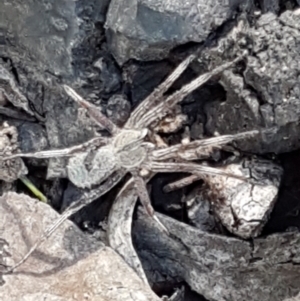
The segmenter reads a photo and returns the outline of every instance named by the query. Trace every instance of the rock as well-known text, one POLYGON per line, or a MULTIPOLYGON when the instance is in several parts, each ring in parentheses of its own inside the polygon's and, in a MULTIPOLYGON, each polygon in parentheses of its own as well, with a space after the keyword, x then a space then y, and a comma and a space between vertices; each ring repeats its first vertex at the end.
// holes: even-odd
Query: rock
MULTIPOLYGON (((12 274, 3 276, 3 282, 0 291, 0 300, 21 301, 31 301, 46 298, 52 301, 64 301, 87 300, 96 301, 109 300, 113 301, 120 300, 136 301, 145 300, 158 301, 159 299, 139 278, 112 249, 105 247, 102 243, 83 233, 68 220, 32 255, 24 265, 20 267, 12 274)), ((3 251, 0 252, 1 262, 7 265, 11 265, 22 257, 41 233, 43 229, 57 219, 58 214, 47 205, 24 195, 19 195, 15 193, 9 193, 1 197, 0 206, 0 229, 5 229, 1 234, 2 243, 0 245, 3 251)))
POLYGON ((122 127, 125 123, 129 117, 131 112, 131 105, 129 101, 127 100, 125 96, 116 94, 111 97, 108 101, 106 108, 106 112, 108 117, 113 123, 120 127, 122 127))
POLYGON ((97 2, 96 0, 96 5, 100 7, 100 11, 99 18, 98 17, 99 22, 105 22, 107 10, 108 10, 108 7, 111 0, 98 0, 97 2))
MULTIPOLYGON (((299 124, 300 108, 298 100, 300 96, 299 74, 300 68, 299 64, 300 16, 296 11, 287 11, 278 17, 271 13, 263 14, 256 22, 256 26, 250 27, 245 26, 240 34, 245 33, 244 42, 251 51, 248 57, 243 77, 231 71, 224 72, 221 82, 227 93, 225 102, 212 102, 206 106, 206 112, 208 119, 205 129, 210 133, 217 132, 221 134, 234 133, 256 128, 274 129, 262 135, 261 139, 249 139, 250 143, 236 143, 242 150, 263 153, 269 152, 276 153, 281 153, 295 150, 300 147, 299 136, 299 124), (220 119, 216 116, 225 116, 220 119)), ((217 49, 222 50, 223 44, 219 43, 217 49)))
POLYGON ((32 64, 36 63, 43 67, 44 71, 48 70, 57 75, 71 73, 71 51, 75 36, 78 32, 79 24, 75 11, 76 5, 74 1, 69 0, 61 2, 56 0, 50 1, 36 2, 32 0, 22 3, 17 1, 1 2, 0 7, 0 18, 1 22, 0 27, 1 28, 0 35, 6 38, 0 48, 0 53, 4 50, 11 57, 25 56, 28 60, 30 55, 32 64))
MULTIPOLYGON (((201 198, 208 199, 212 205, 212 209, 223 225, 232 233, 242 238, 246 239, 258 236, 261 232, 264 226, 267 221, 277 199, 283 171, 281 167, 270 161, 259 159, 240 159, 223 167, 222 171, 232 174, 242 176, 249 178, 249 182, 229 177, 211 176, 205 176, 204 178, 207 188, 200 193, 201 198)), ((200 215, 202 211, 200 206, 200 215)))
POLYGON ((0 95, 15 106, 22 109, 31 115, 33 115, 33 113, 29 106, 27 98, 23 95, 17 86, 17 85, 14 78, 13 77, 12 73, 7 70, 6 69, 1 63, 0 65, 0 95))
POLYGON ((217 222, 212 210, 212 205, 208 198, 203 197, 201 191, 201 187, 195 187, 191 192, 184 197, 183 201, 186 205, 188 218, 189 219, 189 223, 198 229, 207 232, 217 232, 217 222))
POLYGON ((261 8, 263 13, 271 12, 276 14, 278 13, 280 8, 279 4, 279 0, 260 0, 260 2, 261 8))
MULTIPOLYGON (((0 99, 5 97, 15 105, 21 107, 29 113, 31 112, 45 124, 50 148, 60 148, 80 143, 91 137, 91 130, 81 130, 90 126, 86 122, 83 127, 74 104, 62 91, 60 87, 62 82, 70 84, 79 91, 84 84, 86 91, 83 96, 98 102, 103 94, 108 95, 120 88, 120 73, 112 59, 107 53, 103 40, 104 36, 103 23, 109 0, 80 0, 75 2, 71 0, 62 1, 54 0, 49 0, 38 2, 31 0, 24 3, 14 0, 7 4, 1 1, 0 6, 0 56, 5 64, 7 73, 0 68, 0 99), (94 66, 99 60, 103 61, 103 69, 94 66), (3 88, 3 77, 5 81, 3 88), (101 49, 97 46, 101 45, 101 49)), ((48 178, 65 177, 64 168, 66 163, 61 160, 49 160, 48 178)), ((9 111, 5 113, 12 115, 9 111)))
POLYGON ((245 9, 251 6, 252 1, 243 1, 239 0, 226 2, 218 1, 193 0, 188 2, 177 0, 168 1, 152 0, 132 0, 128 1, 112 0, 110 4, 105 25, 107 30, 106 35, 111 49, 115 58, 120 65, 124 64, 128 59, 136 59, 145 61, 154 60, 159 60, 166 57, 169 51, 174 47, 185 44, 189 42, 203 42, 215 30, 233 17, 239 7, 245 9))
POLYGON ((264 238, 254 239, 251 243, 243 240, 204 232, 160 214, 156 215, 171 233, 171 237, 162 232, 155 222, 144 213, 140 212, 133 228, 133 241, 150 283, 156 282, 162 274, 169 281, 185 281, 190 285, 191 289, 204 296, 209 301, 222 301, 229 300, 236 301, 245 300, 249 301, 266 300, 280 301, 298 294, 300 290, 298 279, 300 275, 299 263, 300 253, 299 245, 300 241, 300 233, 293 233, 275 234, 264 238))
MULTIPOLYGON (((10 126, 5 122, 0 128, 0 152, 1 156, 9 156, 15 153, 19 149, 18 140, 18 134, 16 129, 14 126, 10 126)), ((9 160, 2 161, 0 156, 0 180, 7 182, 12 182, 16 180, 20 177, 26 175, 28 171, 21 158, 17 158, 9 160)))
POLYGON ((36 123, 23 122, 18 128, 18 133, 20 144, 20 149, 24 152, 29 152, 40 151, 46 149, 48 146, 48 142, 46 136, 46 132, 44 128, 40 125, 36 123))

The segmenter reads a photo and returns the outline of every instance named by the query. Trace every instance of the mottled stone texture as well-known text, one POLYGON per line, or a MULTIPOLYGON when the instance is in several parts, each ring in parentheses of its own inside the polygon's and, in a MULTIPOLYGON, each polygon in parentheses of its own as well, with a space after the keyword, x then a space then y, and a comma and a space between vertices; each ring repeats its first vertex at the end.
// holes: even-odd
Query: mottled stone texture
POLYGON ((124 1, 116 0, 112 0, 109 9, 106 22, 107 36, 113 54, 119 64, 122 64, 131 58, 142 60, 158 60, 166 57, 169 51, 176 46, 191 42, 202 42, 216 29, 234 16, 238 8, 246 9, 251 7, 252 0, 246 0, 223 1, 217 0, 193 0, 189 1, 173 0, 128 0, 124 1))
MULTIPOLYGON (((76 301, 80 300, 99 301, 159 301, 158 297, 142 281, 113 250, 80 231, 75 225, 68 221, 63 224, 53 236, 34 253, 29 260, 12 275, 4 275, 2 284, 0 288, 0 300, 19 301, 49 300, 54 301, 76 301)), ((26 196, 13 193, 8 193, 0 198, 0 231, 1 237, 0 248, 0 264, 10 265, 20 259, 35 241, 41 233, 42 229, 52 224, 54 220, 58 218, 58 214, 46 204, 37 201, 26 196)))

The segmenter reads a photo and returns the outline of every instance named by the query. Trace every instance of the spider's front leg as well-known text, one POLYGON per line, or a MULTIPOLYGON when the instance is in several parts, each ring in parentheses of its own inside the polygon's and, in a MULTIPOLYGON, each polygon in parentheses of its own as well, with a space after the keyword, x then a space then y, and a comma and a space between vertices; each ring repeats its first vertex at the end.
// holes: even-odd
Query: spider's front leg
POLYGON ((143 120, 143 116, 151 109, 157 105, 161 100, 164 94, 179 77, 187 68, 191 62, 195 59, 195 55, 191 55, 183 61, 171 74, 168 78, 151 93, 132 113, 125 126, 127 128, 143 128, 143 123, 139 122, 143 120))
POLYGON ((40 159, 64 157, 70 156, 76 153, 80 152, 84 152, 89 149, 92 148, 96 148, 105 145, 109 143, 109 138, 101 137, 95 137, 84 143, 71 147, 62 149, 50 150, 41 151, 28 153, 19 153, 8 156, 1 157, 0 160, 8 160, 17 158, 21 157, 26 158, 36 158, 40 159))
POLYGON ((181 101, 188 95, 204 84, 213 77, 221 73, 225 70, 231 67, 239 61, 245 57, 246 53, 240 56, 232 61, 219 66, 210 72, 204 74, 199 76, 191 82, 182 87, 180 90, 174 93, 168 97, 163 101, 161 101, 151 109, 145 112, 141 117, 141 119, 136 121, 137 123, 135 126, 142 128, 146 128, 150 126, 154 122, 161 120, 168 112, 172 108, 181 101))

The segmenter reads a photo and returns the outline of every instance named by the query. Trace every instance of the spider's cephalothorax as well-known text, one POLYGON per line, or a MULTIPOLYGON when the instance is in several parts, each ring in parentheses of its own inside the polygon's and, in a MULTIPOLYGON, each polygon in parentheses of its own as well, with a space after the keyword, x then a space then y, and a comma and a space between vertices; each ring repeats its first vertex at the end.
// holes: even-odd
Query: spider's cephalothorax
POLYGON ((130 169, 140 166, 147 157, 148 149, 147 151, 148 143, 143 142, 148 133, 148 129, 138 130, 128 130, 124 129, 114 138, 113 143, 115 150, 115 154, 117 163, 121 167, 131 170, 130 169))
POLYGON ((150 216, 157 219, 152 208, 145 181, 141 174, 140 170, 147 170, 153 174, 161 172, 177 172, 191 173, 189 177, 173 183, 172 188, 178 188, 193 182, 208 174, 213 175, 237 177, 219 169, 196 163, 203 153, 208 154, 214 147, 218 147, 234 140, 256 135, 258 131, 252 131, 231 135, 220 136, 202 140, 197 140, 171 146, 166 145, 162 148, 145 140, 148 133, 157 135, 153 126, 163 119, 182 99, 209 80, 245 57, 245 54, 230 62, 224 64, 207 73, 201 75, 171 95, 165 96, 165 93, 184 71, 195 57, 191 55, 177 67, 171 75, 142 102, 133 112, 123 128, 117 127, 114 123, 101 113, 100 109, 82 98, 71 88, 64 85, 65 90, 69 96, 75 100, 79 105, 87 110, 91 118, 111 134, 111 138, 96 137, 83 144, 64 149, 44 151, 26 154, 16 154, 1 159, 7 160, 17 157, 31 157, 40 158, 63 157, 68 156, 67 174, 70 180, 77 186, 81 188, 92 188, 82 190, 82 195, 78 201, 70 206, 53 225, 46 230, 41 238, 35 243, 27 254, 13 267, 8 271, 10 272, 23 263, 37 247, 51 235, 60 224, 64 222, 67 218, 111 189, 129 172, 135 182, 136 192, 141 202, 150 216))
POLYGON ((146 160, 149 144, 144 142, 144 139, 147 135, 148 131, 147 129, 139 130, 130 130, 122 129, 109 141, 110 143, 96 150, 97 151, 84 152, 76 154, 68 160, 67 169, 68 178, 73 184, 80 188, 90 188, 95 185, 98 185, 109 176, 118 169, 123 168, 129 171, 141 165, 145 158, 146 160))

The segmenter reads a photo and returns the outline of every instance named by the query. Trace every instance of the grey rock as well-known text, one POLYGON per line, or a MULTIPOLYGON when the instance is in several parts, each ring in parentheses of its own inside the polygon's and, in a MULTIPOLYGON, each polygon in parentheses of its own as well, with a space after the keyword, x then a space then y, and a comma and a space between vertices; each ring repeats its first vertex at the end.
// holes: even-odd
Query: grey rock
POLYGON ((280 301, 298 294, 300 290, 298 278, 300 274, 300 270, 298 265, 300 252, 298 247, 300 240, 300 233, 289 233, 272 235, 266 238, 254 239, 253 244, 242 240, 204 232, 160 214, 156 214, 160 220, 177 239, 172 238, 161 231, 155 222, 144 213, 139 212, 139 216, 133 227, 133 236, 136 248, 150 282, 155 282, 157 275, 169 275, 169 280, 175 279, 187 282, 193 290, 204 296, 209 301, 222 301, 229 300, 236 301, 245 300, 249 301, 266 300, 280 301))
POLYGON ((263 128, 270 129, 259 139, 250 139, 248 143, 236 143, 240 148, 247 151, 253 151, 261 153, 270 152, 279 153, 291 151, 299 148, 299 123, 300 109, 298 99, 300 98, 299 73, 300 67, 299 63, 300 19, 300 15, 295 11, 286 11, 279 17, 271 13, 263 14, 257 21, 255 27, 248 27, 243 30, 248 38, 248 46, 252 48, 251 53, 247 58, 246 69, 244 73, 244 78, 229 71, 224 72, 221 81, 227 93, 226 102, 212 102, 206 106, 206 112, 208 116, 208 121, 205 125, 206 130, 211 133, 217 132, 221 134, 239 132, 246 129, 263 128), (216 117, 223 116, 223 118, 216 117))
POLYGON ((276 14, 278 13, 280 8, 279 4, 279 0, 260 0, 260 2, 261 8, 263 13, 271 12, 276 14))
MULTIPOLYGON (((9 275, 4 275, 0 292, 0 300, 21 301, 30 301, 44 299, 55 301, 68 301, 83 300, 100 301, 107 300, 115 301, 119 300, 134 301, 159 301, 158 297, 153 293, 112 249, 104 246, 101 242, 97 241, 81 232, 75 225, 67 220, 52 237, 39 248, 17 272, 9 275)), ((6 229, 0 232, 1 239, 0 244, 0 262, 9 266, 21 258, 42 232, 43 228, 48 226, 57 219, 58 214, 47 205, 24 195, 20 195, 13 193, 9 193, 1 197, 0 206, 0 229, 6 229)))
POLYGON ((126 99, 126 97, 122 95, 116 94, 111 97, 108 101, 106 108, 106 112, 108 117, 118 126, 123 126, 129 117, 131 112, 131 106, 130 102, 126 99))
POLYGON ((283 171, 281 167, 270 161, 259 159, 248 159, 244 158, 225 166, 221 169, 228 173, 242 176, 249 178, 249 182, 228 177, 217 177, 207 176, 205 180, 206 184, 209 188, 202 192, 210 202, 215 213, 223 225, 232 233, 245 239, 256 237, 260 234, 264 226, 267 221, 277 199, 283 171))
MULTIPOLYGON (((0 128, 0 152, 1 156, 9 156, 15 153, 19 149, 18 138, 18 134, 16 129, 14 126, 10 126, 5 122, 0 128)), ((10 160, 2 161, 0 156, 0 180, 7 182, 12 182, 16 180, 22 176, 26 175, 28 171, 21 158, 12 159, 10 160)))
POLYGON ((95 4, 100 7, 99 10, 100 8, 99 19, 98 17, 99 22, 103 22, 104 23, 106 19, 106 15, 108 8, 109 4, 111 0, 97 0, 95 4))
POLYGON ((71 73, 71 56, 72 44, 75 36, 78 31, 79 24, 75 14, 76 2, 67 0, 62 2, 55 0, 42 1, 38 2, 31 0, 26 2, 10 1, 9 3, 1 1, 0 6, 0 36, 4 37, 3 41, 0 46, 0 53, 5 52, 18 57, 24 56, 29 59, 30 54, 31 63, 42 63, 45 71, 49 71, 57 75, 71 73))
POLYGON ((205 41, 209 34, 234 16, 239 6, 244 9, 251 6, 252 1, 217 1, 194 0, 187 2, 178 0, 174 1, 148 0, 132 0, 128 1, 112 0, 107 14, 106 25, 106 33, 110 47, 115 58, 120 65, 132 58, 140 60, 159 60, 166 57, 169 51, 176 46, 191 42, 201 42, 205 41))
MULTIPOLYGON (((120 72, 106 53, 104 49, 98 47, 102 41, 104 34, 103 27, 99 24, 104 22, 104 15, 109 2, 100 0, 77 1, 67 0, 62 2, 57 0, 47 0, 39 2, 30 0, 25 3, 13 0, 8 3, 1 1, 0 6, 0 56, 5 64, 5 69, 1 69, 2 81, 0 79, 0 102, 4 97, 14 105, 22 108, 32 114, 46 125, 47 136, 50 148, 60 148, 80 143, 91 137, 93 131, 87 129, 91 123, 83 121, 77 113, 76 105, 66 97, 57 83, 67 82, 79 91, 84 84, 87 90, 84 94, 90 100, 99 102, 100 95, 110 93, 120 87, 120 72), (93 64, 103 57, 103 69, 96 68, 93 64)), ((48 178, 65 177, 65 160, 49 160, 48 178)), ((18 115, 2 110, 7 116, 20 117, 18 115)))
POLYGON ((194 226, 198 229, 207 232, 215 232, 217 223, 215 218, 212 212, 212 207, 210 201, 206 198, 202 196, 200 187, 195 187, 189 194, 184 197, 183 202, 186 203, 188 217, 189 219, 189 223, 194 226))
POLYGON ((12 73, 7 70, 6 69, 1 63, 0 66, 0 94, 3 95, 6 100, 10 102, 15 106, 24 110, 31 115, 33 115, 32 111, 29 107, 28 101, 24 95, 21 92, 17 86, 15 80, 12 75, 12 73))
POLYGON ((298 295, 293 298, 289 298, 284 300, 285 301, 299 301, 300 299, 300 292, 298 295))
POLYGON ((18 134, 20 146, 20 149, 24 152, 30 152, 39 151, 47 148, 48 146, 48 142, 46 132, 44 128, 41 125, 34 123, 25 122, 18 127, 18 134))

